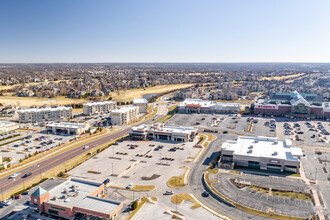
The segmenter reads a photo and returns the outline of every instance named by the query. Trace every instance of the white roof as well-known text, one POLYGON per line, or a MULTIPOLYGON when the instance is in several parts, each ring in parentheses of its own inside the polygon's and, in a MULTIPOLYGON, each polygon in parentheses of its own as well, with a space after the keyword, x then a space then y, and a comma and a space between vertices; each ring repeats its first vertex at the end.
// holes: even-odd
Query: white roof
POLYGON ((122 107, 119 109, 112 110, 111 114, 112 113, 125 113, 131 110, 137 109, 139 107, 135 106, 124 106, 126 107, 122 107))
POLYGON ((73 207, 77 207, 102 213, 106 213, 108 214, 112 212, 117 208, 120 203, 118 203, 108 200, 98 198, 90 196, 90 194, 99 188, 102 184, 95 183, 83 180, 74 179, 72 178, 55 187, 55 188, 49 191, 50 195, 50 198, 47 203, 56 205, 70 208, 73 207), (63 193, 65 188, 68 192, 66 198, 63 197, 64 193, 63 193), (72 191, 72 185, 76 186, 77 191, 75 192, 72 191), (56 200, 52 199, 56 196, 56 200))
POLYGON ((71 108, 73 107, 59 107, 55 108, 43 108, 35 109, 37 108, 22 109, 18 110, 18 113, 35 112, 38 112, 53 111, 70 110, 73 109, 71 108))
POLYGON ((75 128, 84 127, 87 125, 83 123, 73 123, 61 122, 59 123, 52 123, 47 125, 47 127, 60 127, 71 128, 75 128))
POLYGON ((92 106, 99 105, 112 104, 116 104, 116 101, 105 101, 101 102, 97 102, 85 103, 82 105, 87 106, 92 106))
POLYGON ((144 98, 135 98, 137 99, 133 99, 133 103, 135 104, 142 103, 148 103, 148 101, 144 98))
POLYGON ((195 132, 198 130, 192 127, 185 127, 181 126, 177 127, 171 126, 165 126, 163 127, 158 128, 160 129, 154 128, 153 128, 150 130, 156 131, 170 133, 181 133, 190 134, 191 132, 195 132))
POLYGON ((233 155, 248 156, 259 157, 263 157, 275 159, 279 159, 295 161, 299 161, 299 157, 303 155, 302 150, 299 148, 293 146, 291 140, 274 138, 270 137, 246 137, 241 136, 235 141, 228 141, 224 142, 221 148, 228 151, 233 151, 233 155))
POLYGON ((181 107, 183 107, 187 105, 200 105, 202 107, 214 107, 216 109, 220 109, 228 107, 240 107, 240 103, 233 103, 219 102, 215 102, 206 100, 198 99, 184 99, 186 100, 182 102, 178 105, 181 107))
POLYGON ((0 127, 12 126, 13 125, 19 125, 17 123, 8 121, 0 121, 0 127))

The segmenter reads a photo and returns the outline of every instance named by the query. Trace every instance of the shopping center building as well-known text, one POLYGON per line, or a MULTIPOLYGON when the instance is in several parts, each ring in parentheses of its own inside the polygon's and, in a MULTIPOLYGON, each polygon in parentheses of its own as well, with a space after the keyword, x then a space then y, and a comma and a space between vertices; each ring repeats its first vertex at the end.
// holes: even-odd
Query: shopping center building
POLYGON ((184 99, 186 100, 182 102, 178 105, 178 109, 179 113, 225 113, 223 114, 232 113, 236 113, 234 114, 240 113, 241 107, 239 103, 227 103, 215 102, 206 100, 198 99, 184 99))
POLYGON ((146 124, 135 127, 132 127, 129 135, 131 139, 139 140, 154 139, 166 140, 178 142, 184 142, 193 141, 194 137, 198 134, 198 130, 194 128, 190 127, 186 127, 180 126, 181 127, 168 126, 164 126, 164 124, 160 123, 155 123, 157 124, 150 125, 146 125, 146 124))
POLYGON ((278 116, 294 118, 311 119, 330 119, 330 102, 323 102, 323 98, 322 95, 312 94, 299 93, 295 91, 291 93, 277 93, 271 94, 269 98, 265 99, 258 99, 252 107, 254 109, 254 113, 259 115, 278 116))
POLYGON ((36 191, 31 194, 31 204, 37 206, 39 212, 48 214, 52 216, 67 219, 73 219, 76 217, 87 219, 103 219, 107 220, 114 219, 117 214, 123 207, 123 203, 112 201, 104 198, 106 197, 105 185, 89 181, 72 178, 63 182, 49 190, 46 190, 40 187, 36 191))
POLYGON ((292 172, 299 173, 300 163, 300 159, 303 155, 301 148, 294 147, 291 140, 287 139, 281 139, 270 137, 254 137, 240 136, 236 141, 228 140, 222 144, 221 149, 221 155, 220 159, 219 164, 225 163, 230 164, 237 167, 245 167, 258 169, 271 171, 288 172, 292 172))
POLYGON ((54 134, 68 134, 79 135, 88 132, 90 128, 90 125, 87 123, 71 123, 61 122, 59 123, 51 123, 46 125, 47 132, 50 132, 54 134))
POLYGON ((0 121, 0 134, 2 134, 15 130, 19 128, 19 124, 14 122, 6 121, 0 121))

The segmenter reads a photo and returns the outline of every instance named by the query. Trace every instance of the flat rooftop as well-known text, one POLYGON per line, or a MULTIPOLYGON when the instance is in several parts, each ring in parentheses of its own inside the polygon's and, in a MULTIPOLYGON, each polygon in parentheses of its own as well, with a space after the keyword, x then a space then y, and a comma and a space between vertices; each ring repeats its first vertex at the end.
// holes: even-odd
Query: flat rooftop
POLYGON ((267 158, 288 160, 295 161, 299 161, 298 157, 303 156, 302 149, 292 146, 292 141, 288 139, 281 139, 269 137, 251 137, 239 136, 237 141, 233 141, 227 140, 229 141, 224 142, 221 148, 228 151, 233 151, 233 155, 249 156, 258 157, 263 157, 267 158))
POLYGON ((79 123, 73 123, 62 122, 58 123, 52 123, 47 125, 47 127, 59 127, 72 128, 76 128, 85 127, 86 125, 87 124, 79 123))
POLYGON ((190 127, 185 127, 181 126, 177 127, 171 126, 163 126, 165 127, 155 128, 151 128, 150 130, 162 132, 173 133, 183 133, 190 134, 192 132, 196 132, 197 130, 197 129, 190 127))
POLYGON ((54 111, 68 110, 72 110, 72 107, 58 107, 56 108, 43 108, 35 109, 37 108, 22 109, 18 110, 19 113, 32 112, 39 112, 54 111))
POLYGON ((129 106, 125 107, 121 107, 123 108, 113 110, 112 113, 125 113, 131 110, 137 109, 139 107, 135 106, 129 106))
POLYGON ((75 207, 82 208, 87 210, 91 210, 102 213, 111 213, 117 208, 120 203, 108 200, 90 196, 90 194, 99 188, 103 184, 100 184, 83 180, 75 179, 72 178, 66 181, 55 187, 49 191, 50 195, 50 199, 47 203, 56 205, 70 208, 75 207))
POLYGON ((19 125, 17 123, 8 121, 0 121, 0 127, 10 126, 15 125, 19 125))
POLYGON ((106 101, 102 102, 97 102, 85 103, 82 105, 87 106, 94 106, 99 105, 112 104, 116 104, 116 101, 106 101))
POLYGON ((240 103, 235 103, 219 102, 215 102, 206 100, 198 99, 184 99, 186 100, 182 102, 178 105, 182 107, 184 106, 199 107, 212 107, 215 109, 221 109, 227 107, 240 107, 240 103))
POLYGON ((144 98, 135 98, 137 99, 133 99, 133 103, 135 104, 144 103, 148 103, 148 101, 144 98))

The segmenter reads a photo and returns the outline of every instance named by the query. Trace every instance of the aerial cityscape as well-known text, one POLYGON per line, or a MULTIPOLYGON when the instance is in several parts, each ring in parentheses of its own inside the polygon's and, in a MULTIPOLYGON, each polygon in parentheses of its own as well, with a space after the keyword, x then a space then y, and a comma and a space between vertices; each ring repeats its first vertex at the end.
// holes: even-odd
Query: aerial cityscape
POLYGON ((0 7, 0 219, 39 220, 147 220, 170 219, 197 220, 290 219, 330 220, 330 25, 330 1, 287 0, 233 0, 169 0, 165 1, 59 0, 54 1, 32 0, 2 0, 0 7))

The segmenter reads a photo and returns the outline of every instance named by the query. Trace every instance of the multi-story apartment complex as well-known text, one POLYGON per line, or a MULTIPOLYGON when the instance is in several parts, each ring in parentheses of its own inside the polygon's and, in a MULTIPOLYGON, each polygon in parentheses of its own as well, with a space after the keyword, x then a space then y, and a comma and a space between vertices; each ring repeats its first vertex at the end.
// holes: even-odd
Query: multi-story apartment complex
POLYGON ((123 107, 119 109, 113 110, 111 113, 111 121, 113 125, 127 124, 128 123, 133 122, 137 120, 139 115, 139 107, 135 106, 129 106, 127 107, 123 107))
POLYGON ((148 101, 144 98, 135 98, 137 99, 133 99, 133 105, 138 106, 139 108, 139 112, 142 113, 147 113, 147 109, 148 101))
POLYGON ((69 120, 72 116, 72 108, 70 107, 58 107, 56 108, 52 108, 28 109, 24 109, 18 110, 19 120, 20 123, 33 123, 37 122, 54 121, 64 121, 69 120))
POLYGON ((115 101, 106 101, 102 102, 98 102, 88 103, 83 104, 83 114, 86 115, 93 115, 100 114, 109 113, 117 107, 117 102, 115 101))

